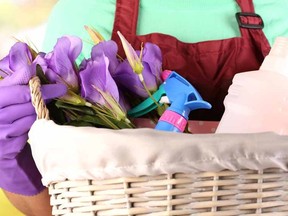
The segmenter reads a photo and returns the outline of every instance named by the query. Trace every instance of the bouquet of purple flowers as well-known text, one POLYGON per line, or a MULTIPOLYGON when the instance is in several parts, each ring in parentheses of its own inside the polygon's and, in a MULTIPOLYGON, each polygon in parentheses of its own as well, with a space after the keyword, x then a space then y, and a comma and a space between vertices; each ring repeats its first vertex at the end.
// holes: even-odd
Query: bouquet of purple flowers
MULTIPOLYGON (((135 51, 129 43, 119 31, 118 33, 120 38, 126 55, 125 60, 118 55, 118 48, 116 43, 111 40, 105 41, 99 33, 91 28, 85 27, 95 45, 93 47, 91 51, 91 55, 89 59, 83 59, 80 63, 76 63, 82 50, 82 40, 74 36, 64 36, 59 39, 51 52, 47 53, 38 52, 26 43, 18 42, 12 47, 8 55, 0 61, 0 79, 15 79, 18 77, 27 78, 27 85, 30 78, 34 76, 40 77, 41 83, 60 83, 67 86, 67 94, 51 102, 48 107, 54 121, 61 124, 67 124, 77 126, 88 126, 109 128, 113 129, 130 128, 135 128, 133 122, 127 115, 127 111, 133 106, 139 103, 148 97, 151 97, 161 83, 162 61, 162 57, 160 49, 157 45, 150 43, 145 43, 141 50, 135 51)), ((159 110, 150 116, 156 121, 163 111, 163 106, 158 106, 159 110)))

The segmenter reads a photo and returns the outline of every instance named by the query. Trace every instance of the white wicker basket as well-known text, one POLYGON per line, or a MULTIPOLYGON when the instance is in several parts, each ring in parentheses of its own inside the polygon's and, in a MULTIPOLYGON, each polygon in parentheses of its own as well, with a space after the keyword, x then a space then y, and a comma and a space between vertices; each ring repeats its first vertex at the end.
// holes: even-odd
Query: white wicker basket
MULTIPOLYGON (((288 156, 288 138, 272 134, 270 140, 266 141, 267 134, 263 134, 264 138, 260 138, 257 147, 261 153, 268 154, 267 141, 271 148, 271 156, 277 145, 274 141, 280 141, 281 151, 276 153, 279 157, 255 158, 250 162, 248 156, 243 163, 247 165, 240 166, 243 159, 230 162, 222 166, 218 160, 211 160, 211 170, 209 166, 210 161, 200 164, 194 163, 194 167, 190 164, 188 169, 179 166, 179 172, 172 172, 169 166, 145 174, 145 170, 134 175, 121 176, 117 173, 110 172, 107 178, 70 179, 70 175, 58 177, 47 183, 51 197, 51 204, 53 208, 53 215, 58 216, 101 216, 171 216, 189 215, 206 216, 228 216, 237 215, 254 216, 259 215, 288 216, 288 174, 287 170, 288 156), (265 142, 263 149, 261 149, 261 142, 265 142)), ((39 92, 39 79, 31 80, 31 89, 33 101, 39 119, 48 119, 49 115, 39 92)), ((248 139, 254 135, 234 135, 239 138, 239 145, 247 146, 253 142, 248 139)), ((42 154, 35 161, 41 172, 43 168, 42 154)), ((212 150, 208 148, 214 145, 210 142, 207 146, 207 154, 214 151, 217 147, 212 150)), ((214 141, 220 140, 218 135, 207 135, 211 141, 211 136, 215 136, 214 141)), ((58 154, 69 160, 66 151, 58 154)), ((36 147, 42 143, 31 143, 32 151, 36 147)), ((136 156, 142 154, 141 149, 136 152, 131 152, 136 156)), ((243 149, 244 155, 254 153, 243 149)), ((204 150, 206 137, 202 134, 204 150)), ((102 156, 95 152, 95 156, 98 160, 102 156)), ((183 152, 190 151, 186 147, 183 152)), ((240 149, 235 145, 235 151, 240 149)), ((72 160, 66 163, 74 163, 72 160)), ((41 140, 40 134, 37 139, 41 140)))

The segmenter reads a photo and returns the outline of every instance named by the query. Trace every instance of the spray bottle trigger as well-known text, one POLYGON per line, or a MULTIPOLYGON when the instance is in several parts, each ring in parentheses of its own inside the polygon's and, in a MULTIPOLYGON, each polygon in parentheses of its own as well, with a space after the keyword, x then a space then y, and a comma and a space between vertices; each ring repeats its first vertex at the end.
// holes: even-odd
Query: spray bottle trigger
POLYGON ((206 101, 203 100, 199 93, 195 90, 195 91, 190 93, 188 96, 187 101, 184 105, 186 107, 190 109, 190 111, 196 110, 199 109, 210 109, 212 108, 211 104, 206 101))

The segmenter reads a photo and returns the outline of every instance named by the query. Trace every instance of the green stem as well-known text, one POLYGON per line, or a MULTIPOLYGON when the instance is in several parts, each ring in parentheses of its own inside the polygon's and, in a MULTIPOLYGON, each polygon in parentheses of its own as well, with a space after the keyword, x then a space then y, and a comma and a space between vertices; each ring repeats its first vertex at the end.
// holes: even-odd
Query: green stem
POLYGON ((98 106, 96 106, 88 102, 85 105, 93 109, 99 117, 100 118, 108 125, 112 128, 115 129, 121 129, 121 126, 117 125, 117 123, 118 121, 119 123, 121 122, 125 124, 128 128, 134 128, 134 126, 128 118, 126 117, 123 119, 117 119, 110 110, 104 107, 103 108, 98 106), (114 123, 109 119, 114 119, 116 122, 116 123, 114 123))
POLYGON ((157 106, 159 109, 160 107, 160 105, 159 104, 153 96, 147 87, 142 74, 140 74, 138 75, 141 82, 145 90, 149 96, 157 106))
POLYGON ((107 116, 103 115, 104 114, 100 112, 99 114, 99 109, 98 109, 94 106, 91 107, 96 111, 97 115, 98 113, 99 118, 101 118, 105 123, 106 124, 112 128, 113 129, 119 129, 119 127, 118 127, 114 124, 107 118, 105 117, 107 116))
POLYGON ((126 121, 124 122, 128 124, 126 125, 130 128, 135 128, 135 127, 130 120, 126 117, 124 121, 126 121))

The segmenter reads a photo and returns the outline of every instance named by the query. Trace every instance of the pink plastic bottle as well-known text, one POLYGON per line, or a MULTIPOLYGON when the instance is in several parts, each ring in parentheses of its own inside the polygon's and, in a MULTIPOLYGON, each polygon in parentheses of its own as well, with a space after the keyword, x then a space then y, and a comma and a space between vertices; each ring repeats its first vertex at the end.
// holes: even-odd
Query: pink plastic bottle
POLYGON ((258 71, 253 71, 236 74, 230 87, 227 95, 224 101, 225 111, 217 129, 215 133, 252 133, 272 131, 282 135, 288 135, 288 38, 284 37, 277 37, 269 54, 265 59, 258 71))

